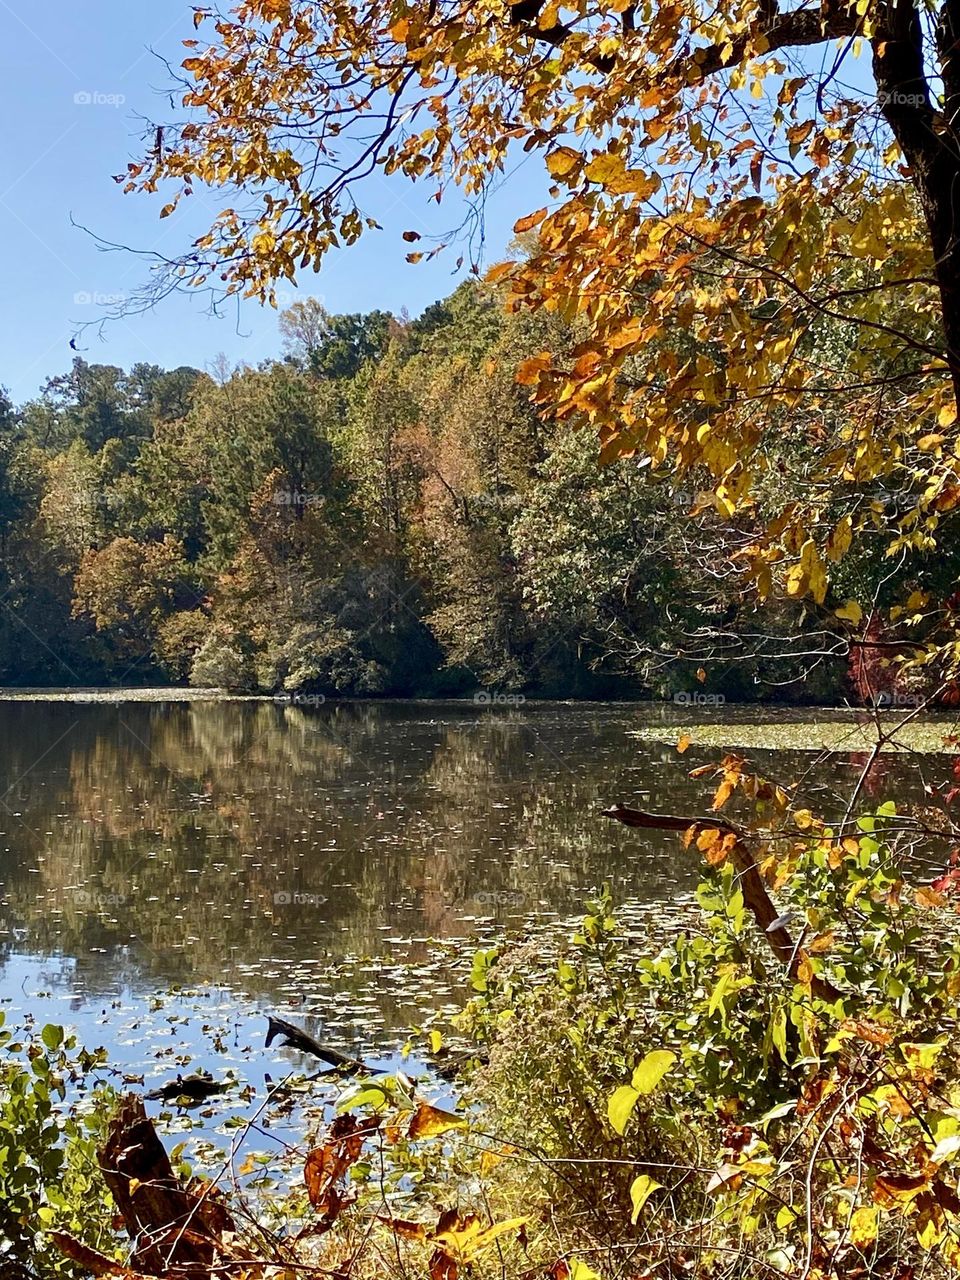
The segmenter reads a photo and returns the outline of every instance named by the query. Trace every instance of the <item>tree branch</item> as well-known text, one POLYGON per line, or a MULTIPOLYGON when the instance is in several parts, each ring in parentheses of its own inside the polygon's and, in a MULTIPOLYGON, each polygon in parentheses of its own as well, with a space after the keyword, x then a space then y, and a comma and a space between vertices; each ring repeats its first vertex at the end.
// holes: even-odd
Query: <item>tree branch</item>
MULTIPOLYGON (((800 962, 804 954, 799 942, 795 944, 767 892, 755 860, 746 842, 747 833, 742 827, 717 815, 695 817, 660 814, 634 809, 617 803, 602 814, 632 828, 685 831, 691 828, 721 830, 735 837, 732 855, 744 901, 775 955, 785 966, 790 977, 796 981, 800 962)), ((844 994, 826 979, 814 974, 809 985, 813 996, 833 1003, 844 994)))

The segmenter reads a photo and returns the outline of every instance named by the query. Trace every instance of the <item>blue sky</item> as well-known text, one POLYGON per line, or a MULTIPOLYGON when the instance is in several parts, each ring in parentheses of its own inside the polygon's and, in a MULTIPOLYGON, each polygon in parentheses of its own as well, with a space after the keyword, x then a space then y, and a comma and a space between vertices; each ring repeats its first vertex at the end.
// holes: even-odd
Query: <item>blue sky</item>
MULTIPOLYGON (((139 155, 143 119, 170 115, 164 95, 169 76, 155 53, 177 63, 183 54, 180 41, 192 34, 191 8, 180 0, 81 0, 51 4, 0 0, 0 34, 6 52, 4 82, 4 162, 0 176, 0 240, 4 286, 0 380, 18 403, 36 395, 45 378, 67 370, 74 355, 68 345, 77 323, 96 316, 95 299, 129 293, 146 279, 146 263, 130 254, 101 252, 93 239, 71 225, 71 217, 105 240, 173 253, 184 246, 220 206, 218 193, 192 199, 185 214, 157 220, 164 198, 123 195, 111 177, 139 155)), ((364 191, 364 207, 385 226, 329 260, 320 273, 300 276, 299 296, 318 295, 330 311, 408 310, 414 315, 464 278, 452 274, 459 249, 415 266, 405 263, 404 229, 437 235, 460 223, 464 210, 455 200, 440 207, 428 199, 432 187, 377 177, 364 191)), ((86 360, 125 366, 144 360, 170 368, 184 363, 204 368, 222 352, 233 362, 258 360, 279 352, 276 312, 252 302, 227 306, 221 319, 208 316, 201 298, 172 297, 148 314, 110 323, 103 342, 92 329, 80 341, 86 360)), ((540 203, 542 167, 534 161, 520 167, 488 202, 486 213, 486 261, 496 260, 509 240, 514 220, 540 203)))

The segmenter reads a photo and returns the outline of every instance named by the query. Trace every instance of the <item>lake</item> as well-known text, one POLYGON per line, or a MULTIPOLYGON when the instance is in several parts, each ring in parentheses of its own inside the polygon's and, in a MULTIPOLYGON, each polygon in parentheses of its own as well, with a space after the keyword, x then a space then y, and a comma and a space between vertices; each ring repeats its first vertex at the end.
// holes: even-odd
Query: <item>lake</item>
MULTIPOLYGON (((0 700, 0 991, 9 1022, 29 1017, 68 1022, 92 1045, 105 1044, 118 1067, 151 1080, 198 1061, 243 1069, 254 1049, 263 1069, 292 1061, 288 1051, 262 1052, 263 1011, 275 1011, 352 1054, 390 1061, 409 1030, 460 1005, 473 941, 576 917, 588 893, 605 881, 655 929, 666 928, 696 883, 696 864, 671 834, 630 831, 600 816, 616 800, 670 812, 701 812, 709 806, 710 779, 690 780, 690 769, 718 758, 720 747, 745 741, 759 770, 800 788, 822 811, 838 810, 865 762, 865 742, 850 733, 851 717, 840 713, 654 705, 327 702, 315 708, 261 700, 130 701, 0 700), (692 724, 694 740, 682 756, 676 749, 678 735, 692 724), (825 740, 833 751, 799 750, 825 740), (784 745, 763 740, 774 729, 784 745)), ((925 785, 946 766, 933 749, 954 722, 935 722, 920 756, 883 755, 867 779, 863 803, 873 805, 892 793, 919 804, 925 785)))

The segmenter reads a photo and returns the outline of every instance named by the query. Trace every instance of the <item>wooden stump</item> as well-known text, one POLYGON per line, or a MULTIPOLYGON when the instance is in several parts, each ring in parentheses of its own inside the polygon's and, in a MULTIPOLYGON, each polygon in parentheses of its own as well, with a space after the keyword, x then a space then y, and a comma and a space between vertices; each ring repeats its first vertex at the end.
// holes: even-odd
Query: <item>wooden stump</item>
POLYGON ((202 1183, 198 1188, 183 1184, 175 1175, 165 1150, 139 1096, 130 1093, 123 1098, 99 1155, 103 1176, 134 1245, 131 1267, 152 1276, 165 1276, 172 1271, 207 1275, 222 1251, 222 1232, 234 1230, 229 1214, 212 1188, 202 1183))

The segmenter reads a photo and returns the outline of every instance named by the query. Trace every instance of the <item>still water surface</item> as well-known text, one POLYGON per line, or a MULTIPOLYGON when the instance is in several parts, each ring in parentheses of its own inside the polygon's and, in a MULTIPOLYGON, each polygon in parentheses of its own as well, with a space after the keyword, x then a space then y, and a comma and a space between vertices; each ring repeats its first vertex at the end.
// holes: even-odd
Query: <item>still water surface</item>
MULTIPOLYGON (((509 710, 458 703, 330 703, 316 710, 265 702, 86 703, 0 700, 0 1006, 12 1022, 27 1016, 71 1023, 90 1045, 106 1044, 117 1062, 152 1078, 215 1052, 238 1063, 254 1045, 266 1065, 291 1059, 281 1049, 262 1055, 263 1009, 275 1010, 352 1053, 388 1059, 410 1026, 461 1003, 469 940, 574 917, 588 892, 608 880, 618 900, 646 904, 652 928, 663 922, 693 888, 696 867, 670 834, 632 832, 604 819, 599 810, 617 799, 672 813, 705 810, 710 782, 689 779, 689 770, 719 757, 716 745, 676 752, 677 725, 689 722, 691 711, 650 705, 532 704, 509 710)), ((751 751, 759 769, 787 783, 800 779, 821 808, 836 804, 864 764, 864 755, 751 751)), ((868 799, 921 794, 924 760, 884 757, 867 789, 868 799)), ((716 711, 726 722, 804 718, 800 712, 716 711)))

